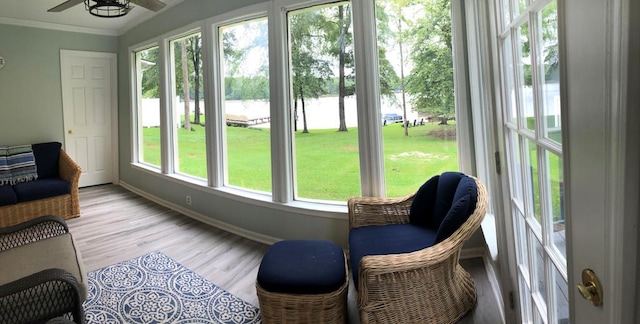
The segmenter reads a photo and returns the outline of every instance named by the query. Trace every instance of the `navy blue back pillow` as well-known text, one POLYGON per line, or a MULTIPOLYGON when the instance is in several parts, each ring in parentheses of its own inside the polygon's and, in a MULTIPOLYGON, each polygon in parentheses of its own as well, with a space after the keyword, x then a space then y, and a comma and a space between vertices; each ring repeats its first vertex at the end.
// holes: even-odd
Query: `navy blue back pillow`
POLYGON ((55 178, 59 177, 59 155, 61 148, 61 143, 57 142, 49 142, 45 143, 32 144, 32 148, 37 168, 38 178, 39 179, 55 178))
POLYGON ((444 172, 443 174, 434 176, 422 185, 417 192, 411 205, 409 218, 411 224, 428 228, 438 231, 436 237, 436 244, 448 237, 463 224, 474 209, 477 201, 477 189, 475 181, 471 178, 460 172, 444 172))

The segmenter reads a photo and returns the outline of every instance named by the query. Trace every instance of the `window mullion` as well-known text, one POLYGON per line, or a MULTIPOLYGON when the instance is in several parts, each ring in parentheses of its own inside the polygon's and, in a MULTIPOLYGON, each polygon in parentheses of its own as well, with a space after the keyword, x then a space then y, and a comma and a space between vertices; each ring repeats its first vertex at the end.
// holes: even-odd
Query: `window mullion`
POLYGON ((285 203, 293 200, 294 194, 294 177, 293 140, 292 123, 290 113, 291 109, 290 104, 289 61, 287 17, 287 10, 281 10, 281 2, 273 1, 269 17, 269 73, 271 128, 272 176, 272 201, 285 203))
POLYGON ((210 116, 206 122, 205 133, 206 131, 207 153, 207 169, 208 185, 214 187, 222 187, 223 171, 222 149, 223 137, 223 122, 221 111, 221 101, 222 94, 220 90, 220 86, 219 47, 218 48, 219 40, 217 33, 217 28, 213 26, 207 21, 206 28, 202 28, 203 34, 202 58, 204 82, 206 86, 204 89, 205 103, 205 116, 210 116))
POLYGON ((379 75, 374 72, 379 71, 378 53, 376 33, 375 4, 374 0, 353 0, 354 53, 356 62, 356 92, 358 123, 358 139, 359 145, 361 193, 365 196, 384 197, 386 192, 384 170, 384 159, 382 145, 381 116, 380 91, 379 75))
POLYGON ((168 42, 164 40, 159 43, 158 63, 160 61, 158 74, 159 74, 160 124, 161 163, 161 169, 163 174, 168 174, 173 172, 173 158, 174 154, 173 147, 171 126, 172 122, 172 109, 170 105, 171 100, 170 98, 171 94, 170 85, 171 80, 170 73, 170 59, 168 42))

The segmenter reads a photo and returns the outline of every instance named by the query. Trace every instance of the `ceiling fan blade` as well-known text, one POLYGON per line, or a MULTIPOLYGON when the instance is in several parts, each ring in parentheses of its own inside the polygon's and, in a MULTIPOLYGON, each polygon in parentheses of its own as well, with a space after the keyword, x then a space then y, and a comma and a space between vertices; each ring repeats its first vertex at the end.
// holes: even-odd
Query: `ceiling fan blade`
POLYGON ((166 6, 166 4, 158 0, 131 0, 131 2, 147 9, 153 11, 158 11, 162 9, 166 6))
POLYGON ((74 6, 84 2, 84 0, 68 0, 46 11, 51 12, 60 12, 70 8, 74 6))

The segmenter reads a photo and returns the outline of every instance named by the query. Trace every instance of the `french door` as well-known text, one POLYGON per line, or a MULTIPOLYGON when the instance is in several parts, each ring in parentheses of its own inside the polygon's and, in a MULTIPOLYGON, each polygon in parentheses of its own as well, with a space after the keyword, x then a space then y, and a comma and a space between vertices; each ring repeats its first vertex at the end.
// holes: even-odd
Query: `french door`
POLYGON ((633 134, 622 117, 628 114, 625 98, 628 48, 626 42, 629 0, 495 0, 495 25, 500 76, 501 128, 507 169, 505 190, 507 231, 511 232, 510 247, 516 260, 510 260, 510 280, 515 298, 514 310, 519 322, 527 323, 631 323, 633 314, 634 287, 625 283, 625 273, 638 271, 625 257, 625 251, 636 251, 625 225, 634 215, 625 215, 624 207, 632 203, 625 189, 638 178, 627 179, 630 152, 637 152, 637 143, 625 142, 625 134, 633 134), (582 285, 584 269, 592 269, 599 278, 601 303, 581 298, 590 294, 582 285))
POLYGON ((502 26, 499 30, 499 40, 503 72, 503 126, 510 183, 510 211, 515 240, 517 285, 522 322, 543 323, 566 323, 569 318, 565 211, 563 206, 564 196, 563 144, 559 63, 558 13, 556 0, 529 3, 525 1, 510 1, 504 0, 501 7, 502 26))

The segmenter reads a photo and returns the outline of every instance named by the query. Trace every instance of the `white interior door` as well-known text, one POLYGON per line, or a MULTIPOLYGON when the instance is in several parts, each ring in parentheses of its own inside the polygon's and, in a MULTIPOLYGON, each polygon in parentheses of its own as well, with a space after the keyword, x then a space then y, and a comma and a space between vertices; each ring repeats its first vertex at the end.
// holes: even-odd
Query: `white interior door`
POLYGON ((111 53, 82 52, 61 50, 61 75, 65 139, 65 150, 82 168, 79 186, 83 187, 114 182, 115 170, 117 163, 115 144, 115 137, 117 133, 114 130, 117 98, 116 93, 116 55, 111 53))
POLYGON ((624 214, 625 198, 625 152, 635 144, 619 145, 625 142, 625 121, 611 116, 624 116, 627 108, 624 103, 626 51, 624 39, 626 22, 610 23, 622 19, 626 0, 496 0, 495 4, 502 100, 502 128, 508 172, 506 203, 508 230, 512 231, 510 246, 516 257, 512 262, 510 276, 517 303, 515 307, 518 320, 523 323, 632 323, 635 288, 625 288, 623 274, 636 273, 635 257, 629 258, 624 254, 635 256, 635 239, 630 239, 624 227, 625 220, 638 216, 624 214), (602 289, 602 305, 597 305, 583 298, 576 288, 582 282, 583 269, 592 269, 599 278, 602 289))

